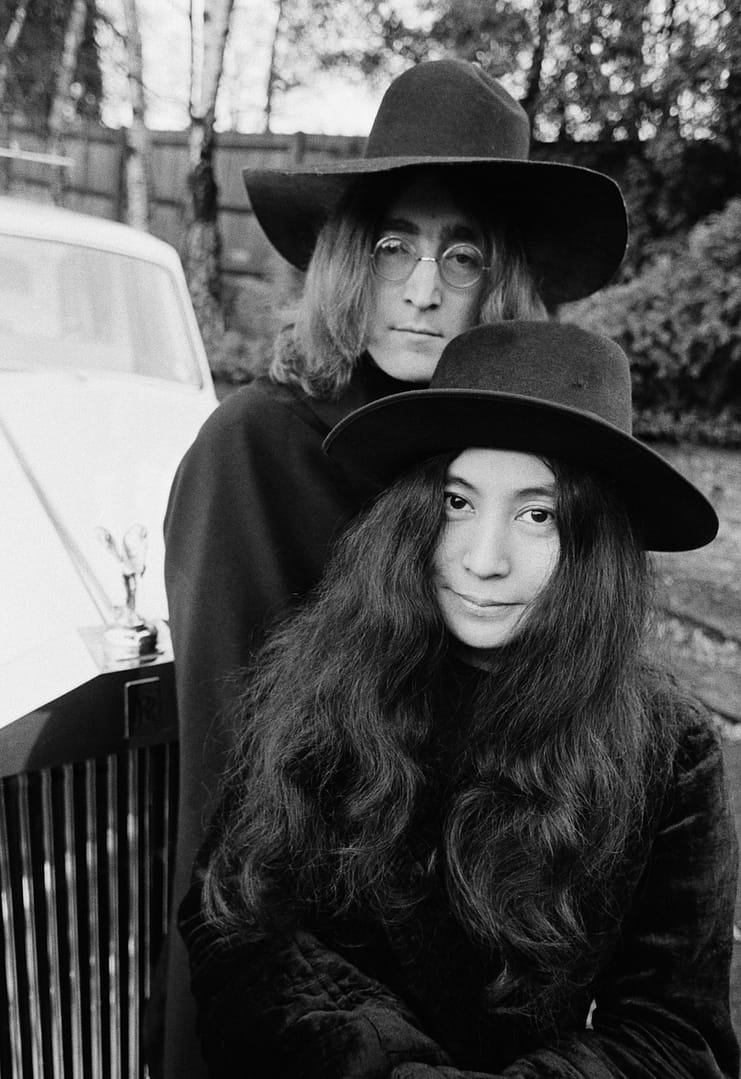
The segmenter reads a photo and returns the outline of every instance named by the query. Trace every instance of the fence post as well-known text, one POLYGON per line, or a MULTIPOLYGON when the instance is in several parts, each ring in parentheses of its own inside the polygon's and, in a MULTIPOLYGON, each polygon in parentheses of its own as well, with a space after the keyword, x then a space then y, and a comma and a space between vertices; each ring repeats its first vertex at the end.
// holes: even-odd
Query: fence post
POLYGON ((119 139, 117 177, 118 182, 115 203, 115 219, 119 222, 127 222, 127 188, 126 181, 128 148, 126 127, 122 126, 118 131, 119 139))
POLYGON ((302 131, 298 131, 294 133, 292 144, 292 151, 291 155, 293 164, 301 164, 304 160, 306 149, 306 134, 302 131))
MULTIPOLYGON (((3 158, 0 164, 0 192, 5 193, 11 191, 12 181, 12 159, 8 158, 3 158)), ((0 144, 4 147, 10 148, 10 117, 6 106, 0 109, 0 144)))

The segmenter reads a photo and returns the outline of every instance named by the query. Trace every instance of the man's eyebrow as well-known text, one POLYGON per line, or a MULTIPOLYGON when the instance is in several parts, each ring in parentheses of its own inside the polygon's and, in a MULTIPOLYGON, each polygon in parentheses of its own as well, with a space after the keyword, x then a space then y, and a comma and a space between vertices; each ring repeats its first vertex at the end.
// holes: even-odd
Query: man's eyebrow
MULTIPOLYGON (((441 236, 443 244, 458 240, 468 241, 480 243, 481 238, 477 230, 463 222, 459 222, 454 224, 446 225, 442 228, 441 236)), ((384 232, 399 232, 417 237, 420 233, 420 229, 418 225, 402 217, 388 217, 383 220, 382 228, 384 232)))
POLYGON ((406 219, 399 217, 388 217, 383 219, 383 227, 384 231, 395 231, 407 233, 414 235, 418 235, 420 230, 414 223, 406 219))

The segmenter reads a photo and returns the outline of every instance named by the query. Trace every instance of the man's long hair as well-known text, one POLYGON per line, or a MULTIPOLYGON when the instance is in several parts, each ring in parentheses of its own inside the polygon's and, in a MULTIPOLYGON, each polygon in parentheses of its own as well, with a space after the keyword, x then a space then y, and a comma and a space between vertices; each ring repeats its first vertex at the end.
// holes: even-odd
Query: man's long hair
POLYGON ((410 842, 433 785, 429 748, 439 730, 461 731, 460 748, 446 760, 445 807, 437 844, 436 886, 444 888, 448 908, 471 939, 502 962, 501 976, 490 988, 491 1000, 545 1016, 565 988, 588 984, 596 969, 604 930, 615 927, 622 878, 671 759, 672 697, 640 655, 650 593, 647 557, 620 502, 600 481, 555 462, 560 562, 517 639, 494 653, 493 667, 481 673, 464 715, 450 704, 451 643, 434 599, 433 558, 444 520, 443 493, 448 457, 434 459, 394 484, 344 536, 315 596, 264 647, 240 704, 241 727, 229 783, 231 794, 205 879, 205 914, 223 931, 247 934, 323 913, 365 913, 390 927, 404 925, 433 883, 410 870, 410 842))
MULTIPOLYGON (((333 397, 344 391, 366 346, 373 296, 372 250, 389 205, 414 174, 410 169, 399 174, 382 174, 355 182, 319 234, 307 273, 293 326, 277 338, 269 373, 275 382, 298 384, 310 396, 333 397)), ((442 176, 453 201, 479 221, 487 239, 487 257, 492 267, 487 273, 476 322, 484 324, 513 319, 545 320, 548 316, 513 228, 496 219, 496 207, 492 207, 482 193, 475 191, 465 173, 448 169, 442 176)))

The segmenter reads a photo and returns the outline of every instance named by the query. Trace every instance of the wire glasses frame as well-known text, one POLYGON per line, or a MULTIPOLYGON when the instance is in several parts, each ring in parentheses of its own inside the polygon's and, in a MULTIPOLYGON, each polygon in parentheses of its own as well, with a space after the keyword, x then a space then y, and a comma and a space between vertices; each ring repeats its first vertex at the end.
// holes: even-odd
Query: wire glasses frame
POLYGON ((485 256, 477 246, 469 243, 454 243, 437 256, 419 256, 415 246, 411 241, 395 236, 384 236, 375 244, 371 257, 372 266, 376 274, 383 279, 398 283, 405 281, 411 276, 418 262, 436 262, 442 280, 453 289, 468 289, 477 284, 490 267, 485 262, 485 256))

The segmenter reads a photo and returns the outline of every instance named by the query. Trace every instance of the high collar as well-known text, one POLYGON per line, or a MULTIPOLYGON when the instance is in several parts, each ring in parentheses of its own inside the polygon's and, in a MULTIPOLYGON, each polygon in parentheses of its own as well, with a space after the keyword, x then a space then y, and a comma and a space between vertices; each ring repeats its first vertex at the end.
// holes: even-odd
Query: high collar
POLYGON ((373 361, 367 352, 360 359, 345 390, 336 398, 306 397, 306 403, 329 429, 351 412, 377 399, 421 388, 424 384, 404 381, 393 378, 380 369, 373 361))

